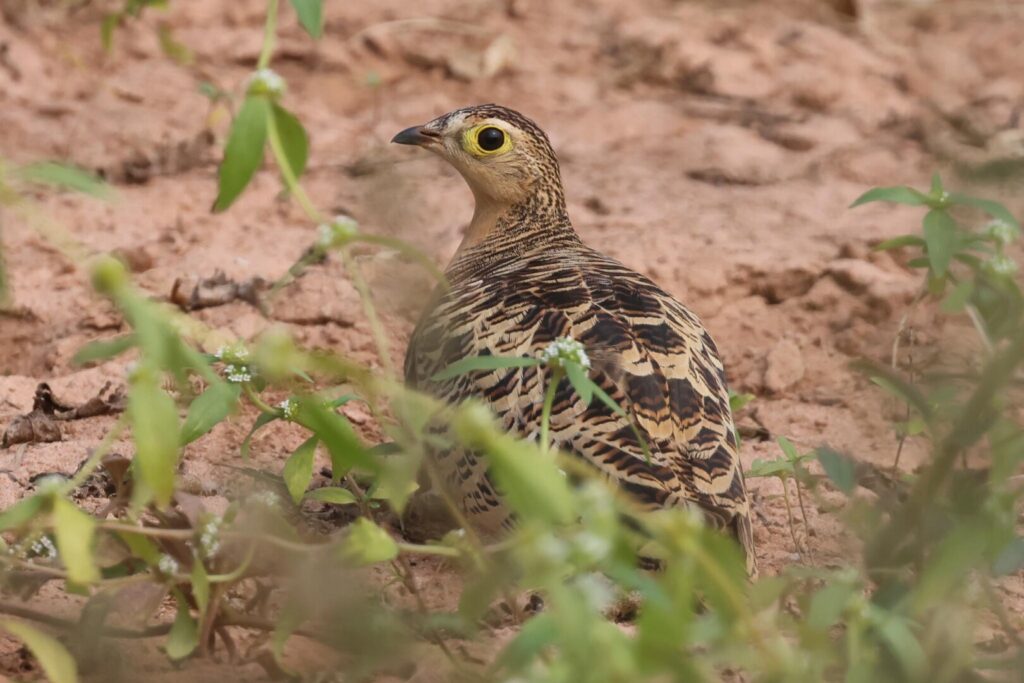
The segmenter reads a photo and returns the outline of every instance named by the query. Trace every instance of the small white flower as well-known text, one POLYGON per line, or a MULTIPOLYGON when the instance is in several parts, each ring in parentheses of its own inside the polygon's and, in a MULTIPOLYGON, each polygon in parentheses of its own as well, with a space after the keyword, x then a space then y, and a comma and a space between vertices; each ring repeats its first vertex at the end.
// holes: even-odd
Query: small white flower
POLYGON ((169 554, 163 554, 158 561, 157 567, 161 573, 170 576, 177 574, 180 570, 180 566, 177 560, 169 554))
POLYGON ((252 73, 249 77, 247 82, 246 91, 249 94, 268 94, 276 97, 281 95, 285 92, 286 86, 284 79, 278 74, 269 68, 262 68, 252 73))
POLYGON ((199 541, 203 554, 208 558, 214 556, 220 548, 221 542, 219 538, 220 529, 223 522, 222 518, 216 517, 208 521, 202 528, 199 541))
POLYGON ((34 541, 30 547, 30 552, 33 556, 52 559, 58 557, 58 551, 50 537, 44 535, 34 541))
POLYGON ((248 367, 241 365, 228 365, 225 369, 225 375, 227 380, 232 383, 240 384, 252 381, 253 377, 248 367))
POLYGON ((570 337, 562 337, 555 340, 542 350, 539 357, 544 363, 556 367, 561 367, 566 363, 574 363, 585 369, 590 369, 591 363, 583 345, 570 337))
POLYGON ((295 415, 297 408, 297 401, 292 398, 287 398, 276 405, 281 410, 283 418, 290 421, 295 415))
POLYGON ((608 539, 591 532, 581 532, 574 537, 573 542, 574 550, 587 561, 592 563, 599 561, 607 556, 611 552, 612 546, 608 539))
POLYGON ((317 245, 324 247, 330 247, 333 243, 333 238, 334 234, 331 225, 326 223, 322 223, 317 226, 317 245))
POLYGON ((40 477, 33 482, 33 485, 39 493, 51 493, 56 491, 66 484, 68 480, 65 476, 55 473, 51 473, 40 477))
POLYGON ((566 543, 552 535, 548 534, 538 540, 535 547, 540 556, 552 564, 560 564, 565 562, 569 556, 569 550, 566 543))
POLYGON ((251 355, 249 350, 242 342, 237 342, 230 345, 224 346, 220 346, 214 354, 216 359, 229 364, 244 364, 250 359, 251 355))
POLYGON ((1015 274, 1017 270, 1017 265, 1013 259, 1002 254, 997 254, 990 259, 986 265, 989 271, 995 275, 1000 276, 1009 277, 1015 274))
POLYGON ((350 217, 345 215, 338 215, 329 223, 320 224, 317 229, 318 234, 317 239, 317 245, 323 248, 328 248, 344 244, 359 234, 358 223, 350 217))
POLYGON ((1012 226, 1002 220, 994 220, 985 225, 985 232, 998 243, 1004 246, 1009 244, 1015 239, 1016 235, 1012 226))

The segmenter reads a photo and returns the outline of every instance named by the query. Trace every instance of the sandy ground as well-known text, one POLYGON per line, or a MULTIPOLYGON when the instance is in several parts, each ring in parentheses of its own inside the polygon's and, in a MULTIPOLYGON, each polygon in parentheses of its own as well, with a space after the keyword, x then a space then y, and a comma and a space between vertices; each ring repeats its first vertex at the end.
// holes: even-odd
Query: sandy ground
MULTIPOLYGON (((753 436, 744 440, 743 461, 776 456, 778 434, 808 449, 826 442, 864 462, 888 466, 895 455, 895 407, 847 365, 861 356, 886 361, 897 326, 919 282, 895 257, 870 251, 873 243, 917 228, 916 213, 880 207, 847 210, 849 203, 871 185, 907 183, 922 186, 935 168, 973 169, 1024 154, 1019 113, 1024 104, 1024 5, 1010 2, 860 2, 856 20, 825 2, 516 1, 426 0, 413 9, 401 0, 327 2, 326 37, 314 45, 285 11, 275 68, 288 80, 287 104, 301 116, 313 140, 307 187, 318 206, 357 217, 363 230, 406 238, 443 264, 453 253, 471 213, 471 196, 454 172, 432 157, 386 144, 394 132, 465 104, 494 101, 526 112, 548 132, 561 159, 571 216, 584 239, 658 281, 702 316, 722 350, 733 389, 758 396, 739 420, 753 436)), ((100 1, 70 11, 62 3, 5 2, 0 13, 0 157, 13 162, 61 158, 104 173, 118 191, 108 204, 69 194, 39 195, 40 211, 54 221, 48 235, 16 216, 4 216, 3 237, 17 314, 0 314, 0 427, 30 409, 36 383, 47 380, 62 400, 84 401, 108 382, 123 383, 124 359, 83 370, 69 362, 82 343, 124 330, 120 316, 90 290, 84 271, 52 244, 61 229, 92 253, 118 250, 132 264, 136 284, 155 297, 168 298, 174 282, 224 273, 237 280, 278 277, 314 239, 314 228, 279 193, 277 174, 266 168, 231 211, 212 216, 217 154, 229 119, 199 91, 202 81, 236 94, 260 51, 263 1, 201 2, 175 1, 118 31, 111 54, 99 42, 100 1), (182 66, 162 54, 157 33, 161 23, 195 54, 192 66, 182 66)), ((286 290, 267 318, 240 301, 195 313, 204 323, 246 340, 272 324, 284 324, 305 345, 327 347, 370 363, 378 363, 357 295, 331 260, 286 290)), ((795 548, 776 481, 750 480, 757 510, 755 532, 762 571, 770 575, 791 562, 838 565, 850 551, 828 506, 810 508, 810 529, 798 522, 795 548)), ((74 470, 113 422, 111 417, 62 423, 62 441, 0 450, 0 508, 25 495, 31 475, 74 470)), ((424 297, 424 277, 412 266, 384 253, 361 257, 380 296, 396 362, 424 297)), ((188 449, 182 471, 201 490, 218 492, 233 475, 217 464, 231 463, 252 416, 243 414, 188 449)), ((153 680, 222 678, 225 661, 192 661, 177 673, 150 642, 125 645, 153 680)), ((253 445, 254 463, 275 471, 303 436, 281 427, 265 430, 253 445)), ((936 340, 964 334, 963 329, 923 311, 915 317, 920 358, 936 340)), ((420 569, 438 605, 453 605, 460 581, 452 571, 426 564, 420 569)), ((0 640, 0 671, 17 676, 29 666, 16 643, 0 640)), ((1007 606, 1024 615, 1024 582, 1017 576, 1000 584, 1007 606)), ((900 462, 910 470, 926 455, 926 444, 910 440, 900 462)), ((1024 208, 1010 188, 991 184, 972 188, 1024 208)), ((232 666, 232 680, 264 680, 261 668, 232 666)), ((72 606, 45 592, 38 604, 68 614, 72 606)))

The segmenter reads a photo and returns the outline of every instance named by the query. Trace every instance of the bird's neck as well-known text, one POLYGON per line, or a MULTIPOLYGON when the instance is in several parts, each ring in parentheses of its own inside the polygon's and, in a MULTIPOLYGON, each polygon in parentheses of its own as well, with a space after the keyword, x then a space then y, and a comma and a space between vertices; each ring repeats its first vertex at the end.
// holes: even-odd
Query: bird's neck
POLYGON ((473 218, 451 264, 467 259, 476 260, 490 260, 510 251, 520 253, 541 246, 552 246, 563 243, 576 244, 579 240, 569 220, 561 187, 550 189, 539 189, 516 201, 502 201, 474 191, 476 202, 473 218))

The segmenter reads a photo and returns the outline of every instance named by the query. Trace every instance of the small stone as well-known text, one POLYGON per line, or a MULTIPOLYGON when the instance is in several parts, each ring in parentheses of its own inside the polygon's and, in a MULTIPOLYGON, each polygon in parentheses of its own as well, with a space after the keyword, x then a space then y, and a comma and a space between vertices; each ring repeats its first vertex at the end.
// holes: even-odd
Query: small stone
POLYGON ((134 246, 119 248, 112 253, 127 266, 132 273, 139 273, 147 271, 153 268, 155 264, 155 259, 147 246, 143 245, 138 245, 134 246))
POLYGON ((766 367, 763 380, 764 388, 773 393, 779 393, 794 385, 802 379, 805 373, 805 367, 799 346, 790 339, 781 339, 768 354, 766 367))

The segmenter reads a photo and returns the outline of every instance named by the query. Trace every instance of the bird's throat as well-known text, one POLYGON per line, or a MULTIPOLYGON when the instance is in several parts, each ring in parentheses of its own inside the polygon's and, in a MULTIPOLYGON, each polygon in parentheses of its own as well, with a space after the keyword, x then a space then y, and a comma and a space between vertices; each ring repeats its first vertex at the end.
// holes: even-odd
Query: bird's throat
POLYGON ((549 194, 544 192, 534 193, 514 203, 502 201, 474 192, 476 202, 473 216, 456 253, 456 259, 469 253, 495 253, 511 248, 521 252, 530 247, 555 241, 578 240, 569 220, 561 191, 549 194))
POLYGON ((460 255, 470 249, 483 243, 499 229, 499 224, 504 224, 507 220, 510 213, 511 205, 493 200, 489 198, 477 196, 476 203, 473 216, 460 244, 456 256, 460 255))

